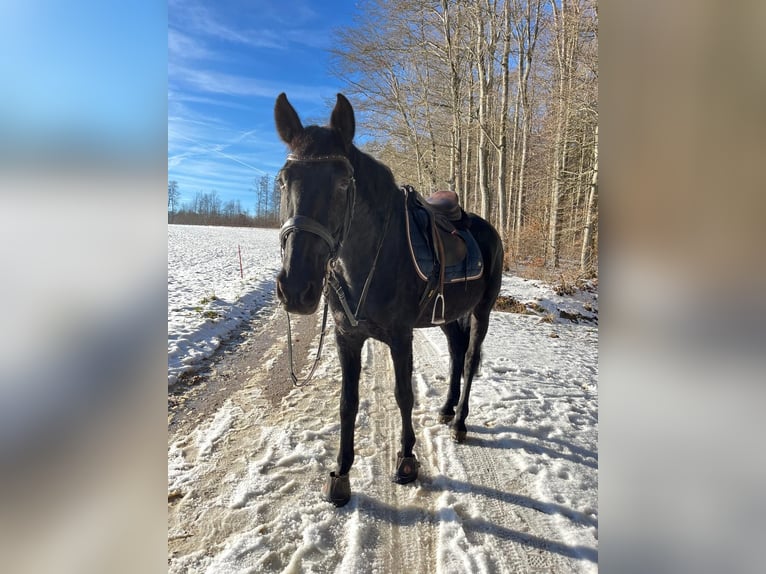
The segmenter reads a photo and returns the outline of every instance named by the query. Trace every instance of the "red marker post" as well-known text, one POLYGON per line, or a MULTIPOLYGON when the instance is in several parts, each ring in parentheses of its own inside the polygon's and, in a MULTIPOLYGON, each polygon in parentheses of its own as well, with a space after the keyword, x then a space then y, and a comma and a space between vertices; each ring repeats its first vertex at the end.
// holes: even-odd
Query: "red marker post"
POLYGON ((239 260, 240 266, 241 278, 243 278, 243 270, 241 252, 241 248, 239 244, 238 245, 239 260))

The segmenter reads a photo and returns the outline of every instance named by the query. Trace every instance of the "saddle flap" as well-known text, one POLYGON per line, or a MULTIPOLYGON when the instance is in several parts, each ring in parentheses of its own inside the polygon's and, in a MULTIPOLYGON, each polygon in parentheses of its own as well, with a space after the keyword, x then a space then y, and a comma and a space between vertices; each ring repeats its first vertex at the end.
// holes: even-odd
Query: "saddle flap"
POLYGON ((465 240, 456 231, 453 226, 453 231, 444 230, 441 225, 437 225, 437 231, 440 237, 443 247, 444 252, 445 266, 448 267, 461 263, 466 257, 468 252, 465 240))

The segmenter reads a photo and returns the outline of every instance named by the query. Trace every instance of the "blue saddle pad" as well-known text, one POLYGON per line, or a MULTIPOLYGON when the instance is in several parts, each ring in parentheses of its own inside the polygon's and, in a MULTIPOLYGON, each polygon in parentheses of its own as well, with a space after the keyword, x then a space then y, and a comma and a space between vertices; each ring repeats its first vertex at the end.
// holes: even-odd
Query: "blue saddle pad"
MULTIPOLYGON (((427 281, 434 268, 434 255, 429 234, 427 232, 427 214, 421 208, 407 209, 408 217, 407 226, 410 249, 417 272, 423 280, 427 281)), ((454 283, 478 279, 483 275, 483 260, 478 244, 472 234, 466 230, 456 230, 465 242, 467 249, 467 257, 461 262, 445 268, 445 283, 454 283)))

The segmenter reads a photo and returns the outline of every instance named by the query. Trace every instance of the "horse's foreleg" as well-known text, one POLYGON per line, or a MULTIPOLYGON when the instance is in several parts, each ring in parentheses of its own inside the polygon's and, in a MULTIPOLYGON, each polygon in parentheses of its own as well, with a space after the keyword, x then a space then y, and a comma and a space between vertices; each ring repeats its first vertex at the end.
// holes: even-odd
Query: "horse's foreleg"
POLYGON ((350 498, 350 483, 348 474, 354 461, 354 430, 359 401, 359 394, 358 390, 361 367, 361 350, 365 339, 357 339, 341 335, 336 332, 336 342, 341 365, 342 377, 340 404, 340 443, 336 471, 330 473, 329 477, 322 490, 324 497, 337 506, 342 506, 347 503, 350 498))
POLYGON ((414 401, 412 385, 413 357, 412 344, 413 336, 411 331, 394 338, 389 344, 395 372, 395 396, 400 412, 402 421, 401 442, 401 449, 398 454, 396 471, 393 480, 401 484, 412 482, 417 478, 419 465, 413 454, 413 448, 416 440, 412 421, 412 412, 414 401))
POLYGON ((460 395, 460 382, 463 374, 465 362, 465 355, 468 347, 469 333, 468 326, 459 321, 443 325, 441 328, 447 338, 450 357, 450 380, 448 392, 446 400, 439 412, 439 422, 447 424, 452 421, 455 415, 455 406, 457 405, 460 395))
POLYGON ((457 407, 457 415, 452 424, 452 438, 458 442, 463 442, 467 434, 467 429, 465 422, 469 412, 469 400, 472 381, 478 369, 481 358, 481 347, 487 332, 489 324, 489 317, 478 317, 472 314, 470 324, 470 337, 465 357, 465 363, 463 377, 464 386, 457 407))

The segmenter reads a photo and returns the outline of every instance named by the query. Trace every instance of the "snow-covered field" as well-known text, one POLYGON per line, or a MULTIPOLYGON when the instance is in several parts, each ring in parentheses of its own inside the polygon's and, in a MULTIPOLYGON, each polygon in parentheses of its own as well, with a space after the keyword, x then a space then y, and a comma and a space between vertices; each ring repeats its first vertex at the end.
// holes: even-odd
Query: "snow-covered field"
POLYGON ((274 290, 274 281, 279 268, 278 230, 270 229, 168 225, 168 384, 173 385, 181 374, 194 369, 203 359, 211 356, 225 339, 251 314, 258 311, 274 290), (241 250, 242 268, 238 257, 241 250))
MULTIPOLYGON (((415 332, 415 452, 422 465, 419 480, 408 486, 391 484, 401 422, 393 399, 392 364, 386 347, 370 340, 365 347, 356 436, 356 461, 351 472, 352 500, 340 510, 321 500, 318 490, 334 463, 339 432, 338 411, 340 369, 331 336, 315 379, 309 386, 292 390, 276 406, 266 396, 266 370, 255 363, 248 382, 190 432, 169 437, 169 572, 244 572, 596 572, 598 527, 598 333, 594 321, 581 319, 597 315, 597 295, 590 292, 558 297, 548 285, 509 276, 504 279, 503 293, 519 301, 538 303, 540 314, 493 313, 480 374, 473 386, 466 444, 452 443, 447 427, 437 422, 437 412, 446 394, 447 344, 438 328, 415 332), (580 314, 579 324, 559 318, 559 310, 580 314)), ((273 279, 279 264, 277 230, 218 229, 170 227, 169 234, 169 380, 197 364, 246 316, 261 306, 266 329, 274 312, 273 279), (236 244, 242 245, 245 282, 240 279, 236 244), (219 313, 220 319, 200 319, 198 306, 219 313), (214 289, 216 301, 199 303, 214 289)), ((285 335, 279 334, 261 362, 284 361, 285 335)))

